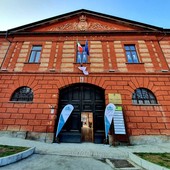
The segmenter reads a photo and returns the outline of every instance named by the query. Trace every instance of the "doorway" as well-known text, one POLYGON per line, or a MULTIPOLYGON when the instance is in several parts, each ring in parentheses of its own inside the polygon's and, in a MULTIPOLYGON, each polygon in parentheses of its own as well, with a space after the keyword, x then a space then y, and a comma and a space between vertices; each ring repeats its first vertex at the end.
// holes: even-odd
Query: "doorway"
POLYGON ((81 115, 81 128, 82 142, 93 142, 93 113, 91 112, 82 112, 81 115))
MULTIPOLYGON (((65 87, 67 88, 60 89, 59 96, 59 101, 57 118, 60 118, 59 117, 61 112, 65 105, 70 104, 72 104, 74 107, 73 111, 62 129, 59 135, 59 140, 62 142, 77 143, 82 142, 88 140, 95 143, 103 143, 104 137, 104 117, 105 103, 104 90, 101 88, 97 86, 89 84, 83 83, 78 83, 65 87), (91 136, 89 131, 89 139, 83 137, 81 136, 85 136, 81 133, 85 133, 83 128, 83 132, 82 130, 82 116, 86 116, 87 114, 89 122, 92 117, 92 122, 93 130, 88 129, 93 131, 91 136)), ((56 121, 56 127, 58 123, 58 119, 56 121)), ((89 123, 89 129, 90 127, 90 121, 89 123)))

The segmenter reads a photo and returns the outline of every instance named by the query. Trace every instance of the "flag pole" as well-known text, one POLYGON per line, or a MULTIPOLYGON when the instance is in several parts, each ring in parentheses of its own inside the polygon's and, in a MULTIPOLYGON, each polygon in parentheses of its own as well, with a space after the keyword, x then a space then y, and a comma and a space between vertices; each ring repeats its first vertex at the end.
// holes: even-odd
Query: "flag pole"
POLYGON ((81 64, 80 62, 81 66, 80 64, 81 68, 83 65, 83 61, 82 63, 83 57, 83 53, 82 51, 81 58, 81 64))
POLYGON ((83 57, 83 53, 84 49, 81 54, 81 64, 80 62, 81 66, 80 64, 81 68, 83 65, 83 61, 82 63, 83 57))

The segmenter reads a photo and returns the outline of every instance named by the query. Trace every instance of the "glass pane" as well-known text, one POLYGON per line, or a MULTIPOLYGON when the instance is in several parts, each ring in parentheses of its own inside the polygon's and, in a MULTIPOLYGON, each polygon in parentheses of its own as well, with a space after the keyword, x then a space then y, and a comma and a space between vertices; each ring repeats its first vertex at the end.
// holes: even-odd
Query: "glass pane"
POLYGON ((148 94, 150 98, 151 99, 155 99, 154 95, 150 93, 148 93, 148 94))
POLYGON ((82 61, 83 63, 87 63, 87 56, 86 52, 83 52, 83 57, 82 61))
POLYGON ((36 52, 34 51, 32 51, 30 57, 29 61, 30 63, 34 62, 36 52))
POLYGON ((135 46, 133 45, 131 45, 130 48, 131 51, 136 51, 135 46))
POLYGON ((17 101, 18 97, 18 93, 14 93, 12 99, 12 101, 17 101))
POLYGON ((41 52, 37 52, 35 57, 35 61, 36 63, 39 62, 41 52))
POLYGON ((138 63, 138 59, 137 55, 135 51, 132 52, 133 61, 134 63, 138 63))
POLYGON ((137 104, 137 100, 132 100, 133 104, 137 104))
POLYGON ((150 104, 157 104, 157 102, 158 101, 154 100, 149 101, 152 103, 150 104))
POLYGON ((136 93, 133 93, 132 95, 132 99, 136 99, 136 93))
POLYGON ((149 99, 149 97, 148 93, 146 89, 140 89, 142 90, 143 98, 144 100, 149 99))
POLYGON ((143 104, 143 100, 138 100, 139 105, 140 104, 143 104))
POLYGON ((139 63, 137 56, 134 56, 133 54, 133 59, 134 63, 139 63))
POLYGON ((125 45, 125 49, 126 51, 130 50, 129 46, 125 45))
POLYGON ((150 104, 150 101, 148 100, 144 100, 145 104, 150 104))
POLYGON ((138 99, 143 99, 143 97, 140 89, 138 89, 137 88, 136 93, 138 99))
POLYGON ((133 61, 131 57, 131 54, 128 50, 126 53, 128 63, 133 63, 133 61))
POLYGON ((77 63, 81 63, 81 53, 79 51, 77 54, 77 63))
POLYGON ((41 51, 42 47, 43 46, 33 46, 32 50, 41 51))

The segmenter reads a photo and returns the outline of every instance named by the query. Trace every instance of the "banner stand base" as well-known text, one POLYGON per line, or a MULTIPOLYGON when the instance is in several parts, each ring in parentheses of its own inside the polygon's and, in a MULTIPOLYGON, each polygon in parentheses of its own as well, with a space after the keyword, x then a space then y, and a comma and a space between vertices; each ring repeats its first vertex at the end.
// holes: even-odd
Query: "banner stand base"
POLYGON ((59 144, 60 142, 60 141, 58 137, 55 137, 55 142, 59 144))

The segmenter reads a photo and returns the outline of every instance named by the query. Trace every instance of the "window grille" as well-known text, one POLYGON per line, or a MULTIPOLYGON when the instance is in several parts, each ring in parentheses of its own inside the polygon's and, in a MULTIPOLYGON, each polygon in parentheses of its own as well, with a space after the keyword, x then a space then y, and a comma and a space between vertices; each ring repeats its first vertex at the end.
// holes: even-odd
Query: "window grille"
POLYGON ((24 86, 25 87, 21 87, 17 89, 16 89, 11 98, 11 101, 33 101, 33 92, 31 88, 24 86))
POLYGON ((155 96, 150 90, 143 88, 139 88, 135 90, 132 96, 132 100, 133 104, 157 104, 157 101, 155 96))

